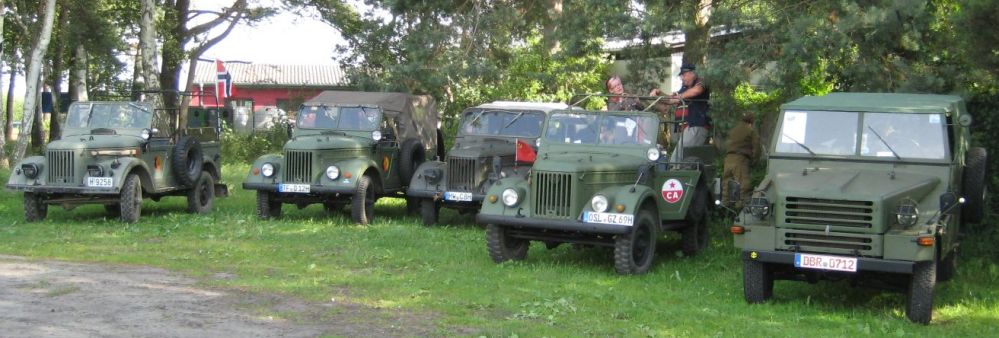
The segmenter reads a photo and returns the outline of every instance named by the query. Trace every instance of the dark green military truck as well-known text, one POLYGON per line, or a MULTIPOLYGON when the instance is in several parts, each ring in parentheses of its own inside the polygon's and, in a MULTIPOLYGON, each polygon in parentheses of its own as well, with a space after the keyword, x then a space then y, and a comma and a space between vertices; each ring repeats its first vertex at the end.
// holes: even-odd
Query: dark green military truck
POLYGON ((652 265, 656 244, 663 231, 675 230, 682 232, 683 252, 693 254, 707 247, 707 219, 711 198, 711 186, 714 182, 714 152, 712 146, 688 147, 683 161, 670 163, 657 143, 657 137, 664 125, 657 114, 641 111, 590 111, 578 109, 552 111, 545 124, 536 161, 528 175, 503 177, 487 191, 477 221, 486 225, 487 248, 494 262, 525 259, 530 241, 544 242, 549 248, 564 243, 613 247, 615 270, 621 274, 637 274, 647 272, 652 265))
POLYGON ((282 153, 261 156, 253 163, 242 188, 257 191, 256 209, 259 217, 268 218, 281 215, 281 204, 294 204, 300 208, 321 202, 328 210, 339 209, 350 203, 352 221, 361 224, 368 224, 374 216, 374 204, 378 197, 402 197, 416 169, 427 157, 435 155, 439 138, 438 117, 432 97, 395 93, 326 91, 302 105, 295 120, 297 125, 291 138, 284 146, 282 153))
POLYGON ((884 283, 907 291, 906 316, 914 322, 927 323, 931 320, 935 282, 949 279, 954 273, 958 234, 964 224, 981 221, 985 196, 986 150, 969 146, 970 116, 961 97, 940 95, 854 93, 833 93, 825 96, 801 98, 783 105, 769 151, 767 176, 755 189, 749 203, 737 216, 731 229, 736 245, 743 251, 745 299, 749 302, 762 302, 772 297, 774 279, 796 279, 800 280, 839 279, 884 283))
POLYGON ((217 183, 221 177, 221 160, 219 152, 219 111, 215 109, 189 108, 188 125, 177 128, 176 110, 159 109, 147 102, 77 102, 70 105, 61 138, 46 145, 44 155, 28 157, 16 164, 7 185, 8 190, 24 191, 25 218, 30 222, 46 218, 49 205, 58 205, 71 209, 83 204, 103 204, 108 212, 119 215, 124 222, 136 222, 140 217, 143 197, 157 201, 166 196, 187 196, 189 212, 204 213, 212 210, 215 196, 227 196, 226 185, 217 183))
POLYGON ((443 160, 429 161, 422 164, 412 178, 407 195, 421 199, 421 213, 424 226, 437 224, 440 207, 455 208, 463 213, 478 211, 489 187, 501 178, 516 176, 524 177, 530 169, 532 160, 516 159, 517 148, 529 147, 531 149, 521 149, 521 153, 534 153, 547 113, 557 109, 566 109, 567 105, 559 103, 539 103, 498 101, 466 109, 461 115, 461 123, 453 145, 443 160))

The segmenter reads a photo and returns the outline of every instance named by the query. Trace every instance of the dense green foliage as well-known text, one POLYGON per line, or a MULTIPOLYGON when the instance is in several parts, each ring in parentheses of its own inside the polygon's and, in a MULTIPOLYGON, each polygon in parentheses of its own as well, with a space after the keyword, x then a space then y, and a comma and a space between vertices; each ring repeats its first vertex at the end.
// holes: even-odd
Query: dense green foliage
POLYGON ((255 159, 264 154, 280 152, 288 139, 288 129, 284 124, 278 123, 266 131, 258 131, 251 133, 240 133, 235 131, 225 122, 222 131, 221 155, 225 164, 229 165, 249 163, 253 163, 255 159))

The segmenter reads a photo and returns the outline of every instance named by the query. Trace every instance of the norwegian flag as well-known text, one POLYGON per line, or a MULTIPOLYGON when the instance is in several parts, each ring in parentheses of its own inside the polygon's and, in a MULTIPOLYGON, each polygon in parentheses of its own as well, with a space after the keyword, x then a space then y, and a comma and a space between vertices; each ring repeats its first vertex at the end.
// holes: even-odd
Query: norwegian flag
POLYGON ((226 70, 222 61, 216 59, 215 61, 217 69, 217 77, 216 94, 217 98, 222 98, 222 99, 231 97, 235 94, 235 89, 232 82, 232 78, 230 73, 226 70))

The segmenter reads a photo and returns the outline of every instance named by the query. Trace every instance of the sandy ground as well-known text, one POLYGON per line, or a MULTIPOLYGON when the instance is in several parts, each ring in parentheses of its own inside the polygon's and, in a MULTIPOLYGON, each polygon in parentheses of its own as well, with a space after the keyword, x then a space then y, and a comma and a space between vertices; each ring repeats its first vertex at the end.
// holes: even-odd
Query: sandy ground
POLYGON ((434 334, 432 318, 383 309, 376 309, 335 299, 325 303, 310 302, 286 296, 252 293, 237 290, 211 289, 197 286, 197 280, 159 268, 30 260, 19 257, 0 255, 0 337, 309 337, 329 335, 338 336, 425 336, 434 334))

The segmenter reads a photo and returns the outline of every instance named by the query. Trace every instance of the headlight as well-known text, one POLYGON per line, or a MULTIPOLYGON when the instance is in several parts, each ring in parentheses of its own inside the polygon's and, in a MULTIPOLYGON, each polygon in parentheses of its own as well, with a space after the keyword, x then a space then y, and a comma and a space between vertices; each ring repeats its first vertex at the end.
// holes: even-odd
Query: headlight
POLYGON ((591 206, 594 211, 603 213, 607 210, 609 203, 608 199, 602 195, 595 195, 591 200, 591 206))
POLYGON ((32 163, 27 164, 22 164, 21 170, 27 178, 32 179, 37 178, 40 172, 41 168, 38 164, 32 163))
POLYGON ((440 182, 443 175, 443 169, 435 168, 424 169, 423 176, 429 184, 436 184, 440 182))
POLYGON ((264 163, 261 167, 261 174, 265 177, 272 177, 275 173, 275 168, 273 164, 269 163, 264 163))
POLYGON ((513 207, 517 205, 519 201, 519 195, 516 190, 511 188, 506 188, 502 193, 502 200, 504 204, 508 207, 513 207))
POLYGON ((751 214, 758 218, 762 218, 768 215, 770 210, 770 202, 764 197, 753 197, 747 206, 751 214))
POLYGON ((918 209, 914 201, 906 200, 899 205, 896 210, 896 217, 898 224, 906 227, 910 227, 914 225, 918 222, 918 209))
POLYGON ((151 136, 151 130, 149 129, 143 129, 140 134, 140 137, 145 140, 148 140, 151 136))
POLYGON ((334 180, 338 178, 340 174, 340 169, 336 166, 329 166, 326 170, 326 175, 330 180, 334 180))
POLYGON ((535 141, 535 145, 538 147, 540 147, 541 143, 541 138, 537 138, 535 141))
POLYGON ((657 161, 660 157, 660 152, 658 148, 651 148, 647 150, 647 159, 650 161, 657 161))
POLYGON ((376 130, 377 131, 372 131, 372 133, 371 135, 373 140, 378 141, 380 141, 382 138, 382 134, 380 131, 376 130))
POLYGON ((96 165, 88 165, 87 167, 88 175, 92 177, 103 177, 104 175, 104 167, 98 164, 96 165))

